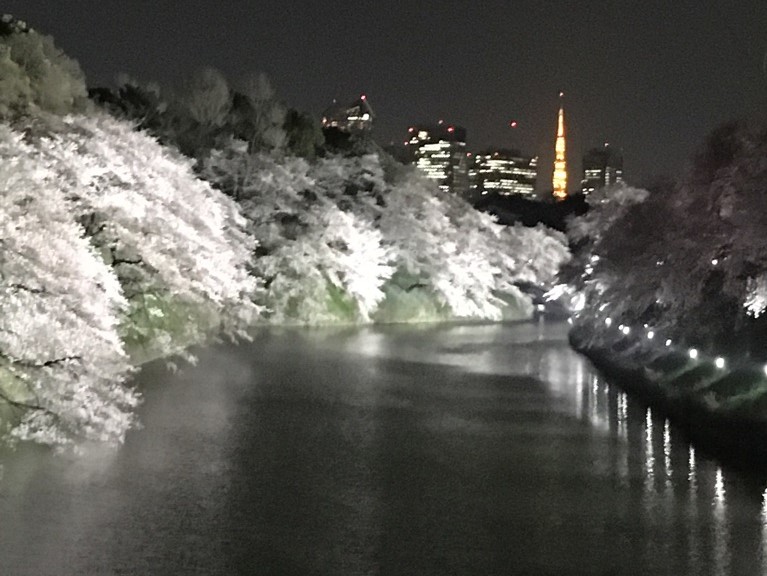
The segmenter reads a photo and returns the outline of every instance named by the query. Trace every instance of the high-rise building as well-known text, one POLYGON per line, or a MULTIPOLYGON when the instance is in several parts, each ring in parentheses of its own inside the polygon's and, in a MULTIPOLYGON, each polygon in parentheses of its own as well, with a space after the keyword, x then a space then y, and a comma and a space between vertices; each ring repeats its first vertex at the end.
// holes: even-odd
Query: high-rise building
POLYGON ((609 145, 609 143, 605 143, 602 148, 593 148, 586 153, 583 158, 583 178, 581 184, 581 188, 584 196, 598 189, 623 181, 623 157, 620 151, 609 145))
POLYGON ((563 105, 563 92, 559 92, 560 104, 558 115, 558 124, 555 148, 555 159, 552 183, 553 185, 553 195, 556 200, 560 201, 567 198, 567 178, 566 155, 565 129, 563 105))
POLYGON ((537 177, 537 157, 526 157, 516 150, 497 149, 484 151, 475 155, 469 171, 470 188, 472 197, 493 193, 505 196, 513 195, 534 196, 537 177))
POLYGON ((347 133, 353 133, 368 132, 372 130, 375 115, 365 94, 363 94, 356 100, 348 105, 340 105, 334 100, 332 105, 322 113, 322 125, 323 129, 334 128, 347 133))
POLYGON ((468 161, 466 149, 466 130, 460 126, 448 125, 441 121, 436 125, 420 125, 412 126, 408 129, 409 135, 407 142, 408 154, 417 167, 429 178, 436 181, 442 190, 457 194, 466 195, 469 189, 468 170, 468 161))

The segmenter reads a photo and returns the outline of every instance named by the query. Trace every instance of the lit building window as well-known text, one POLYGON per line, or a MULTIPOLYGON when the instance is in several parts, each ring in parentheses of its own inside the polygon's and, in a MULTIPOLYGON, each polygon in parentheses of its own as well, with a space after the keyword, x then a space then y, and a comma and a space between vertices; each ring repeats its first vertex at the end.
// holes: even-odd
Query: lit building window
POLYGON ((603 147, 590 149, 583 157, 583 178, 581 184, 582 193, 587 194, 599 189, 615 184, 623 182, 623 157, 619 150, 607 143, 603 147))
POLYGON ((341 105, 334 100, 333 104, 322 114, 322 128, 334 128, 348 133, 369 132, 372 128, 375 115, 369 102, 363 94, 360 98, 347 106, 341 105))
POLYGON ((420 170, 429 178, 436 181, 441 189, 465 196, 469 189, 469 166, 470 156, 466 151, 465 129, 456 125, 444 126, 441 121, 438 125, 412 127, 409 131, 417 134, 417 138, 411 138, 408 145, 409 153, 416 166, 420 170))
POLYGON ((471 171, 470 186, 473 194, 483 194, 490 191, 506 196, 515 194, 534 195, 537 178, 537 158, 524 156, 515 150, 503 150, 489 150, 475 155, 471 171))

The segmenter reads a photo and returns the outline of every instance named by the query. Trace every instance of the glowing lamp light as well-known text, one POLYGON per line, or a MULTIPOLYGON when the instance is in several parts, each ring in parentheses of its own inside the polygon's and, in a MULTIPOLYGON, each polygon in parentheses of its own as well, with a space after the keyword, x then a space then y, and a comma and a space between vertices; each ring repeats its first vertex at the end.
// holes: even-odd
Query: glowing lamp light
POLYGON ((408 130, 409 133, 413 133, 414 131, 414 127, 409 127, 408 130))
POLYGON ((765 373, 766 376, 767 374, 767 364, 766 364, 763 369, 765 373))
POLYGON ((518 122, 516 121, 511 121, 509 125, 510 125, 511 128, 516 128, 518 126, 518 122))
POLYGON ((647 338, 648 340, 652 340, 653 339, 655 334, 654 331, 650 330, 647 334, 647 338))
POLYGON ((694 348, 693 348, 689 350, 688 354, 691 359, 696 359, 698 356, 698 350, 694 348))
POLYGON ((449 126, 448 128, 448 132, 452 133, 455 130, 453 126, 449 126))
POLYGON ((621 331, 625 335, 629 335, 630 333, 630 327, 626 326, 624 326, 621 331))
POLYGON ((715 258, 711 260, 711 263, 713 266, 717 266, 719 262, 719 260, 715 258))
POLYGON ((609 327, 612 323, 612 319, 610 317, 606 317, 604 323, 605 321, 605 325, 609 327))
POLYGON ((366 101, 366 95, 364 94, 363 93, 360 97, 360 99, 364 101, 365 99, 366 101))
POLYGON ((665 346, 668 347, 670 347, 672 343, 672 341, 671 339, 667 339, 665 342, 665 346))
POLYGON ((723 369, 725 366, 725 359, 721 357, 717 357, 715 360, 715 366, 719 369, 723 369))

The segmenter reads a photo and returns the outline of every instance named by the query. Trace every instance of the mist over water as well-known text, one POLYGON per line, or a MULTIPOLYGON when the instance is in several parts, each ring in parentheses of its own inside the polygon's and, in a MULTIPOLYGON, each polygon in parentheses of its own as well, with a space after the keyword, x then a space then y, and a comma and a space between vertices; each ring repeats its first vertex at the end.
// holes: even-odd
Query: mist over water
POLYGON ((257 333, 253 343, 202 350, 199 365, 170 375, 160 363, 147 366, 138 380, 146 399, 140 415, 145 428, 132 432, 120 450, 84 446, 83 455, 53 455, 42 447, 25 445, 2 454, 0 497, 0 573, 12 575, 125 574, 694 574, 698 575, 757 574, 767 571, 767 481, 721 467, 691 447, 667 422, 597 376, 586 361, 567 347, 564 325, 497 325, 407 326, 336 329, 272 329, 257 333))

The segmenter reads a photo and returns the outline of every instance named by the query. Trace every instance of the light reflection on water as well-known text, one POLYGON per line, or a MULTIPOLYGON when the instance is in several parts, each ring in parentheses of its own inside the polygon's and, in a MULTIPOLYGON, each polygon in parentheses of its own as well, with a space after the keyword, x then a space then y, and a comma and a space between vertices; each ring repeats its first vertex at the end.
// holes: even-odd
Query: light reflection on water
MULTIPOLYGON (((633 400, 624 392, 598 375, 584 359, 565 346, 551 346, 551 333, 540 323, 532 329, 517 330, 513 336, 499 327, 460 327, 461 337, 470 339, 471 346, 456 345, 450 332, 443 333, 444 343, 429 355, 410 341, 401 344, 410 350, 405 355, 413 359, 457 367, 474 373, 516 375, 527 374, 539 378, 561 412, 588 424, 591 435, 603 439, 598 450, 589 454, 592 472, 600 477, 612 476, 628 509, 641 527, 643 542, 631 544, 656 573, 666 573, 663 567, 673 563, 673 574, 737 574, 767 570, 767 490, 762 493, 765 482, 721 467, 714 461, 701 457, 669 421, 633 400), (740 488, 734 497, 728 493, 728 484, 735 484, 740 488), (735 497, 738 516, 734 518, 729 499, 735 497), (738 551, 749 541, 755 550, 738 551), (513 359, 507 352, 515 345, 513 359)), ((389 349, 388 355, 396 355, 397 351, 389 349)))
POLYGON ((512 326, 399 327, 278 332, 262 335, 253 345, 203 359, 202 367, 168 379, 142 410, 146 429, 132 435, 122 451, 70 459, 50 459, 39 449, 23 449, 8 459, 0 494, 0 574, 9 558, 18 558, 21 574, 60 574, 57 557, 67 560, 72 573, 133 573, 137 556, 145 555, 146 573, 170 573, 183 562, 189 573, 232 574, 256 560, 280 573, 559 574, 663 574, 726 575, 767 573, 767 483, 724 468, 697 452, 668 421, 595 373, 589 363, 566 346, 565 327, 533 324, 512 326), (35 571, 31 561, 54 568, 35 571), (173 557, 175 549, 185 550, 186 558, 173 557), (30 561, 32 548, 42 554, 30 561))
POLYGON ((728 524, 726 504, 726 491, 724 485, 723 473, 721 468, 717 467, 715 476, 714 485, 713 510, 714 522, 713 550, 715 571, 718 573, 724 573, 729 566, 729 547, 728 542, 730 526, 728 524))
POLYGON ((655 488, 655 462, 653 442, 653 435, 654 427, 651 410, 648 406, 645 421, 645 489, 646 495, 652 495, 655 488))
MULTIPOLYGON (((767 489, 766 487, 762 495, 761 520, 762 531, 761 532, 761 542, 767 542, 767 489)), ((763 546, 761 550, 761 559, 762 573, 767 573, 767 549, 763 546)))
MULTIPOLYGON (((576 416, 589 424, 592 430, 611 435, 610 450, 617 452, 612 471, 619 480, 628 479, 628 493, 621 496, 639 503, 639 508, 635 510, 637 521, 660 534, 657 538, 646 539, 643 552, 650 566, 655 558, 674 559, 678 574, 767 574, 767 491, 764 479, 728 469, 711 460, 698 456, 696 450, 670 422, 632 399, 616 386, 595 375, 582 358, 564 351, 548 351, 541 364, 541 378, 555 397, 566 400, 576 416), (572 376, 568 386, 563 384, 557 373, 569 371, 572 376), (637 467, 637 453, 631 449, 641 448, 641 468, 637 467), (738 487, 737 493, 731 493, 730 484, 738 487), (729 501, 736 497, 735 505, 729 501)), ((663 568, 658 567, 658 573, 666 573, 663 568)))

